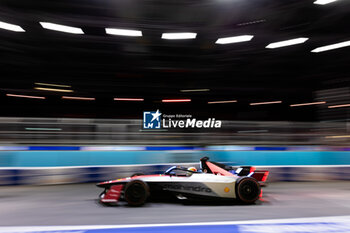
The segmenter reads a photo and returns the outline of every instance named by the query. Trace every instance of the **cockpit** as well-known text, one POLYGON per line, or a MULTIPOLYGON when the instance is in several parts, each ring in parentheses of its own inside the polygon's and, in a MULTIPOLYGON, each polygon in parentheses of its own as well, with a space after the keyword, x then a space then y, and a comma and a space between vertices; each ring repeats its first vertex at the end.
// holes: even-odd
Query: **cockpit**
POLYGON ((193 175, 191 174, 198 173, 202 173, 199 171, 196 170, 198 169, 190 169, 193 167, 188 168, 179 166, 173 166, 166 170, 164 174, 167 175, 173 176, 188 177, 193 175))

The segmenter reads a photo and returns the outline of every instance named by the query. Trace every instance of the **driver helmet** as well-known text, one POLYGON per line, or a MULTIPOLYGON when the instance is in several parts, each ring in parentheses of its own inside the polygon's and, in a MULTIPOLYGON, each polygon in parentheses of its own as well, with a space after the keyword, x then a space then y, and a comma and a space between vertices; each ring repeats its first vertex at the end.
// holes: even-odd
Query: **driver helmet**
POLYGON ((197 172, 197 169, 194 167, 190 167, 186 170, 190 171, 197 172))

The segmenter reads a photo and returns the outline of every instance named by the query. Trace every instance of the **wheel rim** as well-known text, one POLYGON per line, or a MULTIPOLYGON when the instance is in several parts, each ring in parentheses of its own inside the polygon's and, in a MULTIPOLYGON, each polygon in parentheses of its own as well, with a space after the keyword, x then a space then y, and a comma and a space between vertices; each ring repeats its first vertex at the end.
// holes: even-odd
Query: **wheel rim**
POLYGON ((249 179, 246 179, 242 180, 240 185, 239 188, 239 195, 242 200, 247 201, 254 201, 259 197, 260 191, 259 185, 258 185, 256 181, 249 179))

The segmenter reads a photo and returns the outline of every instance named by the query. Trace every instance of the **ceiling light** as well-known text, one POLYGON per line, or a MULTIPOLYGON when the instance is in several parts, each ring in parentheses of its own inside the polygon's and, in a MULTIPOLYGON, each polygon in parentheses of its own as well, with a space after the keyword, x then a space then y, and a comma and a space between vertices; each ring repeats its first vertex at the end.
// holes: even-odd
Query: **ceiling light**
POLYGON ((262 20, 256 20, 242 23, 236 24, 239 26, 249 25, 259 23, 265 22, 267 20, 264 19, 260 19, 262 20))
POLYGON ((115 101, 144 101, 144 99, 142 98, 114 98, 115 101))
POLYGON ((319 47, 311 51, 312 52, 317 53, 326 51, 340 48, 350 46, 350 41, 346 41, 344 42, 338 43, 325 46, 319 47))
POLYGON ((209 89, 192 89, 188 90, 180 90, 180 92, 206 92, 211 90, 209 89))
POLYGON ((235 103, 238 101, 236 100, 227 100, 225 101, 212 101, 207 103, 209 104, 213 104, 228 103, 235 103))
POLYGON ((272 101, 268 102, 264 102, 250 103, 250 105, 254 106, 252 105, 258 105, 273 104, 278 104, 283 102, 281 101, 272 101))
POLYGON ((21 27, 17 25, 7 23, 3 22, 0 21, 0 28, 7 30, 13 31, 16 32, 25 32, 25 30, 21 27))
POLYGON ((165 103, 180 102, 191 102, 191 99, 163 99, 162 102, 165 103))
POLYGON ((62 99, 78 100, 87 100, 91 101, 95 100, 95 98, 85 97, 80 97, 66 96, 62 96, 62 99))
POLYGON ((350 107, 350 104, 341 104, 343 105, 338 105, 328 106, 328 108, 335 108, 346 107, 350 107))
POLYGON ((10 94, 6 94, 6 96, 13 97, 27 98, 38 99, 46 99, 45 97, 39 96, 34 96, 24 95, 10 94))
POLYGON ((336 1, 338 0, 318 0, 314 2, 314 4, 323 5, 325 5, 336 1))
POLYGON ((350 135, 341 135, 337 136, 327 136, 324 138, 349 138, 350 136, 350 135))
POLYGON ((84 34, 84 33, 81 28, 74 27, 68 26, 52 23, 44 22, 40 22, 41 26, 46 29, 57 31, 69 33, 76 34, 84 34))
POLYGON ((25 128, 25 130, 36 131, 34 130, 45 131, 60 131, 63 129, 59 128, 25 128))
POLYGON ((134 30, 121 29, 113 28, 106 28, 105 30, 107 34, 123 36, 140 37, 142 36, 142 31, 134 30))
POLYGON ((171 39, 169 40, 174 39, 195 39, 197 34, 198 33, 183 32, 185 33, 163 33, 161 38, 164 39, 171 39))
POLYGON ((219 44, 225 44, 236 43, 249 41, 255 36, 249 35, 241 35, 243 36, 228 37, 222 38, 220 38, 214 43, 219 44))
POLYGON ((294 107, 303 106, 313 105, 326 104, 326 102, 325 101, 322 101, 318 102, 313 102, 309 103, 295 104, 290 105, 290 107, 294 107))
POLYGON ((73 92, 73 90, 60 89, 52 88, 35 87, 34 89, 39 90, 48 91, 63 92, 73 92))
POLYGON ((261 133, 270 132, 267 130, 245 130, 241 131, 237 131, 237 133, 261 133))
POLYGON ((53 84, 45 83, 34 83, 35 85, 48 86, 62 87, 71 88, 71 86, 69 85, 53 84))
POLYGON ((278 42, 270 43, 270 44, 266 46, 266 48, 270 48, 271 49, 283 47, 299 44, 301 44, 307 41, 310 38, 294 38, 296 39, 292 39, 278 42))

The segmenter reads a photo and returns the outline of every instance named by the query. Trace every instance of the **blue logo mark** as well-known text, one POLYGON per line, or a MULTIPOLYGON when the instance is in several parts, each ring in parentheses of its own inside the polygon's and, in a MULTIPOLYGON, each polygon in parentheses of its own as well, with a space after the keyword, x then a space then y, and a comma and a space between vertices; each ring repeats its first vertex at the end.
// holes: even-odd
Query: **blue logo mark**
POLYGON ((159 110, 155 111, 149 111, 143 112, 143 128, 146 129, 161 129, 161 114, 163 114, 159 112, 159 110))

